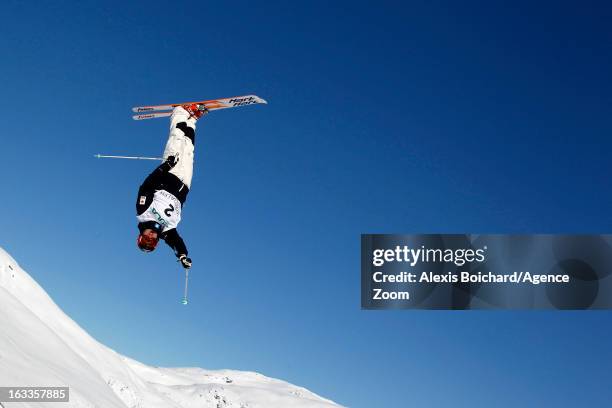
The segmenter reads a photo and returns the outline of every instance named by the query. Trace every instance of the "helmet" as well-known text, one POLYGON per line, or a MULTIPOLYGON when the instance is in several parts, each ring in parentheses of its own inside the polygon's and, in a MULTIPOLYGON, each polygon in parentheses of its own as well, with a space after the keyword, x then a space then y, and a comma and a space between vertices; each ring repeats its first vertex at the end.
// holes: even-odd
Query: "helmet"
POLYGON ((137 245, 140 250, 144 252, 152 252, 156 247, 159 241, 159 237, 157 235, 153 237, 149 235, 145 235, 141 233, 141 234, 138 235, 137 241, 137 245))

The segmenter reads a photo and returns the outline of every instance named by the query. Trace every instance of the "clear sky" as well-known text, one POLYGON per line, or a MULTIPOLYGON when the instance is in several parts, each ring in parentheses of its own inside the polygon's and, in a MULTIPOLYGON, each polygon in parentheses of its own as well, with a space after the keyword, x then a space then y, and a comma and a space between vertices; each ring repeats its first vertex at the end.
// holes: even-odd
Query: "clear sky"
POLYGON ((612 232, 610 177, 612 85, 612 9, 608 2, 307 1, 157 2, 4 2, 0 11, 2 153, 2 231, 0 243, 47 290, 57 303, 94 337, 120 352, 149 364, 251 370, 290 381, 351 407, 456 406, 604 406, 612 398, 608 380, 611 364, 612 315, 607 312, 373 312, 360 310, 360 233, 612 232), (198 123, 195 177, 180 227, 193 259, 190 306, 181 306, 182 272, 168 247, 146 256, 136 249, 135 198, 138 186, 154 165, 150 162, 98 160, 92 154, 161 155, 167 135, 167 120, 131 121, 131 106, 232 96, 250 93, 266 98, 270 104, 214 113, 198 123))

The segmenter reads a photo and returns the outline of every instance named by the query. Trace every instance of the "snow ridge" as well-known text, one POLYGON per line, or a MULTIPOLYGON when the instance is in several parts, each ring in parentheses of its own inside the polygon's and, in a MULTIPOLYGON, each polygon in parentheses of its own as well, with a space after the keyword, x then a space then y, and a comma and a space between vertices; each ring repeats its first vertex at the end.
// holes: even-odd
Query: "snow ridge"
MULTIPOLYGON (((121 355, 95 340, 59 308, 42 288, 17 263, 7 252, 0 248, 0 351, 0 386, 70 386, 70 402, 53 404, 59 407, 92 408, 245 408, 307 407, 327 408, 340 406, 303 388, 256 373, 227 370, 206 370, 198 368, 167 368, 151 367, 121 355)), ((45 408, 49 403, 20 403, 20 407, 45 408)))

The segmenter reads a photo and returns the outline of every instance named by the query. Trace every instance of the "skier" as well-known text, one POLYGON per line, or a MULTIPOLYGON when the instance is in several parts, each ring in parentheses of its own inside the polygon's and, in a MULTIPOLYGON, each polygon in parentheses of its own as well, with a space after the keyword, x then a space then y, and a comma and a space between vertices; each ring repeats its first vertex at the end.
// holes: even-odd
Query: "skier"
POLYGON ((181 210, 191 186, 193 166, 196 121, 208 112, 204 105, 193 104, 175 107, 171 116, 170 132, 163 156, 164 162, 151 173, 140 186, 136 205, 139 234, 137 240, 138 247, 145 252, 153 251, 161 238, 171 247, 184 268, 189 269, 192 265, 185 243, 178 233, 176 228, 181 219, 181 210))

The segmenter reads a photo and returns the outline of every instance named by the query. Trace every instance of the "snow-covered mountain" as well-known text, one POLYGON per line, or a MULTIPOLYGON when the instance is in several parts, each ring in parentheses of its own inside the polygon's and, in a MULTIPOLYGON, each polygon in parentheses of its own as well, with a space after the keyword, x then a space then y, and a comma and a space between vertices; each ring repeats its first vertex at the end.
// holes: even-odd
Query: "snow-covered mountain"
MULTIPOLYGON (((276 379, 269 378, 257 373, 227 370, 214 371, 197 368, 162 368, 148 366, 121 355, 93 339, 58 307, 42 288, 24 271, 10 255, 0 248, 0 386, 70 386, 70 403, 53 403, 53 407, 104 408, 220 408, 225 407, 240 408, 311 407, 330 408, 338 405, 307 390, 276 379)), ((48 407, 48 403, 21 403, 4 403, 6 408, 15 405, 22 407, 48 407)))

